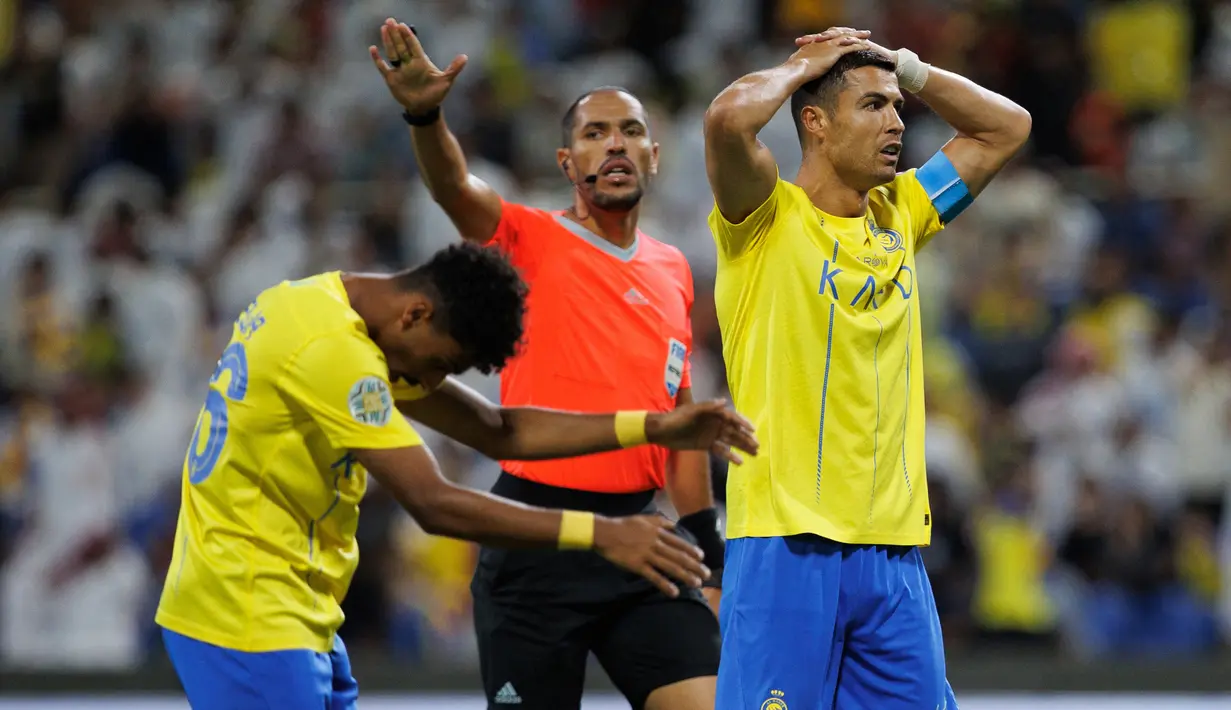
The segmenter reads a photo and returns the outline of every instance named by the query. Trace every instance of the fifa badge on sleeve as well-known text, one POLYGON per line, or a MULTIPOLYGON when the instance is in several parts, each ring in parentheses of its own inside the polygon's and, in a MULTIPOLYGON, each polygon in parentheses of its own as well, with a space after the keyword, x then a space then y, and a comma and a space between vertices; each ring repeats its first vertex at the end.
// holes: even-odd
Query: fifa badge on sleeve
POLYGON ((672 338, 668 344, 668 352, 664 375, 667 392, 673 398, 677 396, 682 381, 684 368, 687 356, 687 348, 679 340, 672 338))

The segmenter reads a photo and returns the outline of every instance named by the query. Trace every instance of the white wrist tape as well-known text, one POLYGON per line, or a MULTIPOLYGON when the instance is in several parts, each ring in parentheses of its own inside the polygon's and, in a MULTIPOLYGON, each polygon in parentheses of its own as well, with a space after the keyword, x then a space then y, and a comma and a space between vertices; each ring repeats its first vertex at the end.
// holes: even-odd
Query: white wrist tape
POLYGON ((929 74, 930 65, 921 61, 916 53, 906 48, 896 49, 896 74, 901 88, 911 93, 917 93, 923 88, 927 81, 929 74))

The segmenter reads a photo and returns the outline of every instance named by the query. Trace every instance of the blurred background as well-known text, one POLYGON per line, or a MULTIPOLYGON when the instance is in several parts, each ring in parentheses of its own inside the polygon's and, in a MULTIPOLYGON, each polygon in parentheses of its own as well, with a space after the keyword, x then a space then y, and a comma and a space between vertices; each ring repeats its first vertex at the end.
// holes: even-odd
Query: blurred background
MULTIPOLYGON (((239 312, 264 286, 331 269, 386 271, 416 263, 457 236, 420 184, 404 123, 365 51, 387 15, 413 24, 439 66, 463 52, 471 61, 445 105, 475 171, 511 201, 562 209, 571 198, 554 162, 561 113, 587 87, 622 84, 644 99, 662 155, 660 176, 646 197, 642 229, 684 250, 696 275, 694 387, 699 397, 724 394, 724 376, 710 290, 716 254, 704 220, 713 202, 704 178, 701 117, 710 99, 730 81, 788 57, 794 36, 839 24, 865 28, 885 47, 904 47, 1016 100, 1034 115, 1033 143, 972 207, 918 258, 925 313, 929 480, 935 524, 927 559, 958 689, 1102 685, 1121 688, 1231 684, 1225 647, 1231 632, 1231 212, 1231 1, 1207 0, 0 0, 0 665, 8 687, 60 687, 69 672, 101 686, 173 688, 152 618, 175 527, 182 461, 209 375, 239 312)), ((475 548, 425 535, 374 485, 359 527, 362 556, 343 627, 361 682, 397 689, 413 683, 472 689, 479 683, 467 591, 475 548)), ((920 165, 951 133, 914 99, 908 102, 906 167, 920 165)), ((481 488, 493 482, 497 465, 437 437, 429 440, 450 478, 481 488)), ((790 117, 784 111, 761 133, 788 177, 799 167, 799 148, 790 117)), ((496 399, 497 381, 478 377, 470 383, 496 399)))

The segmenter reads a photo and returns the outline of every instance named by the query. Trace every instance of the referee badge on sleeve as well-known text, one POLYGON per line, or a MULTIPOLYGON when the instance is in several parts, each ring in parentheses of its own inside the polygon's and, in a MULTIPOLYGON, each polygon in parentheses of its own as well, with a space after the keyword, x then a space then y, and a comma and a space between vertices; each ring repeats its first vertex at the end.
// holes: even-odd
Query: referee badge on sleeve
POLYGON ((358 422, 379 427, 384 425, 389 421, 393 408, 393 398, 389 386, 385 380, 376 376, 369 376, 359 379, 351 388, 348 395, 348 406, 351 416, 358 422))
POLYGON ((679 391, 683 376, 683 372, 687 356, 687 349, 683 343, 673 338, 669 340, 668 353, 664 376, 666 389, 669 395, 674 398, 679 391))

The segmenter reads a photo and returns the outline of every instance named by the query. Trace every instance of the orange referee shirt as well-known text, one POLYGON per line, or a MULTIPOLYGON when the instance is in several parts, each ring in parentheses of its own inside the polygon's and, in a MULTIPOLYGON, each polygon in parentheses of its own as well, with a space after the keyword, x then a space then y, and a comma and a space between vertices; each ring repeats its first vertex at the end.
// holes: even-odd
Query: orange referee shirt
MULTIPOLYGON (((506 252, 529 285, 525 347, 507 366, 501 376, 501 395, 504 406, 533 406, 588 412, 636 409, 663 411, 673 409, 679 389, 691 387, 689 357, 692 346, 690 315, 694 297, 691 271, 681 251, 638 232, 630 248, 621 249, 565 217, 562 211, 551 212, 505 202, 500 223, 492 241, 506 252)), ((608 493, 628 493, 663 487, 668 450, 655 446, 642 447, 563 460, 528 462, 502 461, 505 471, 522 478, 558 487, 608 493)))

